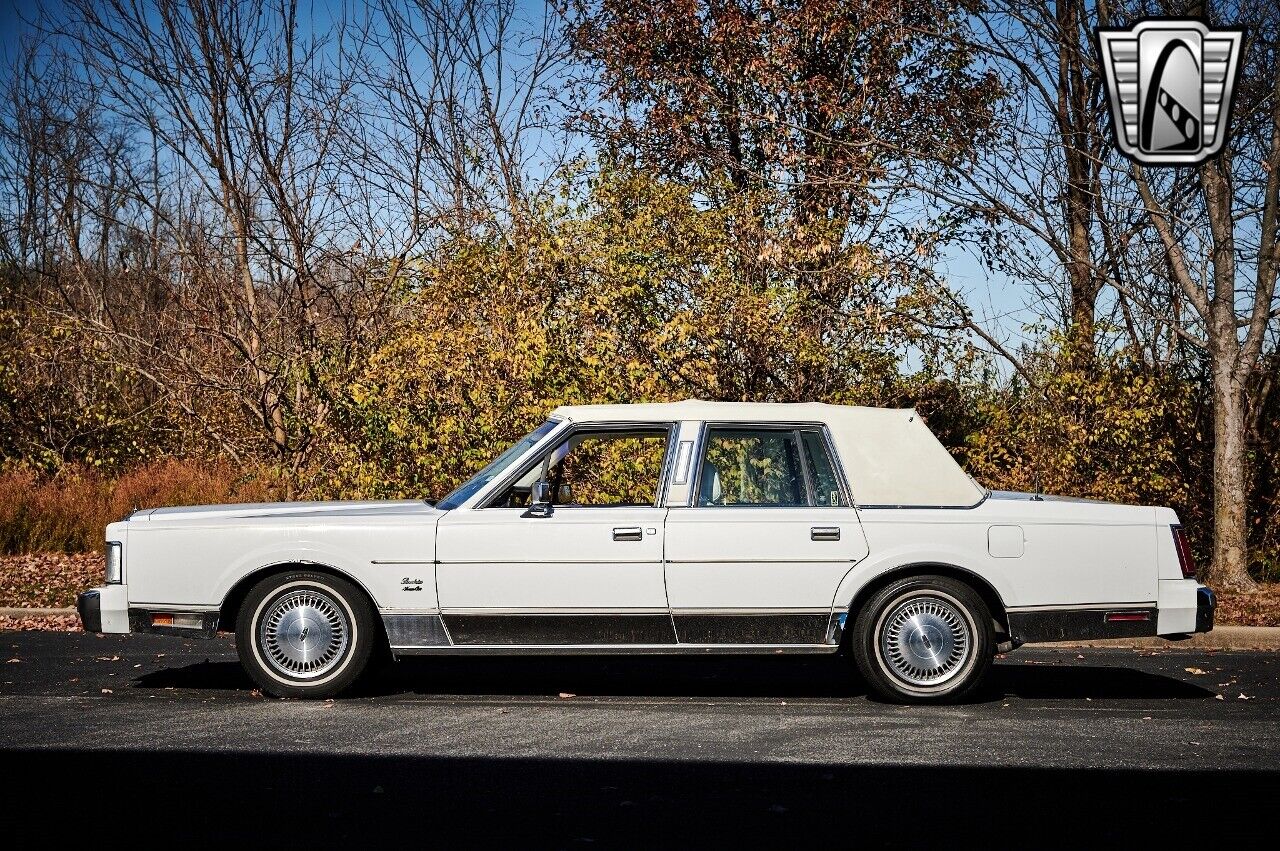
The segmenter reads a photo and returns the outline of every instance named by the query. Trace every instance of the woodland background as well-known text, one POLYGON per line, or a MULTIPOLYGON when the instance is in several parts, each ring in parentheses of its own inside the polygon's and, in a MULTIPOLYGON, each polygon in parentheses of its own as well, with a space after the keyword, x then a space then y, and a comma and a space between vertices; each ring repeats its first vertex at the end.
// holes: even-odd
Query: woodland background
POLYGON ((912 406, 983 485, 1174 506, 1191 533, 1204 577, 1226 591, 1280 578, 1280 305, 1275 292, 1280 181, 1280 9, 1270 0, 1215 3, 1016 0, 599 0, 377 0, 368 6, 237 0, 54 0, 29 10, 0 84, 0 553, 99 549, 102 525, 139 505, 291 498, 439 498, 560 404, 694 398, 912 406), (1188 13, 1248 29, 1228 151, 1198 168, 1140 168, 1115 152, 1092 27, 1128 24, 1141 15, 1188 13), (987 278, 997 298, 950 274, 960 258, 987 278))

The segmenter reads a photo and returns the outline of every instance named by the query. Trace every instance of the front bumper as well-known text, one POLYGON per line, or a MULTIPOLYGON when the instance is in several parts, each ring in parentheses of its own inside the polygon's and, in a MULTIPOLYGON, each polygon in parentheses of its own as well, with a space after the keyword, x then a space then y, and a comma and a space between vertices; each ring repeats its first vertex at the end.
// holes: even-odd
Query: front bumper
POLYGON ((220 614, 216 611, 202 611, 196 612, 132 608, 128 611, 130 630, 136 633, 150 633, 191 638, 211 639, 216 637, 220 614), (166 622, 157 622, 162 618, 167 618, 166 622))
POLYGON ((85 632, 106 633, 126 633, 130 632, 127 586, 120 584, 112 584, 92 589, 79 595, 77 602, 77 609, 85 632))

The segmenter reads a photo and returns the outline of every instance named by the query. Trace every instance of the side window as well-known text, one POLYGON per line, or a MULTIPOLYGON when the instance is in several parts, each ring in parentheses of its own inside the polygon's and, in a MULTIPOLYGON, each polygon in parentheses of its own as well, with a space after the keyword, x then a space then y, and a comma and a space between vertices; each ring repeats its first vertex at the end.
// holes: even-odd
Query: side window
POLYGON ((707 435, 700 476, 697 506, 757 505, 762 506, 806 506, 808 499, 795 431, 787 430, 709 428, 707 435))
POLYGON ((846 505, 829 451, 822 432, 808 430, 801 433, 806 462, 813 480, 814 497, 817 505, 833 507, 846 505))
MULTIPOLYGON (((607 506, 651 506, 655 504, 668 437, 667 429, 576 432, 552 450, 545 459, 548 480, 552 486, 553 505, 594 507, 607 506)), ((538 465, 523 476, 492 504, 497 507, 523 507, 528 505, 533 482, 542 476, 543 466, 541 460, 538 465)))

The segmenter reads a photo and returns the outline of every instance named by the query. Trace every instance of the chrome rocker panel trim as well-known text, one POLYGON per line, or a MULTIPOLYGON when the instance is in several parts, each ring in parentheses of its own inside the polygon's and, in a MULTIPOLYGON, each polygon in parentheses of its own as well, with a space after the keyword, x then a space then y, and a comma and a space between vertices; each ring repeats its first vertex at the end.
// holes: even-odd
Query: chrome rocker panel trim
POLYGON ((834 654, 839 647, 831 645, 714 645, 664 644, 658 645, 624 644, 620 645, 462 645, 431 647, 391 647, 393 654, 397 656, 430 655, 696 655, 739 655, 834 654))
POLYGON ((758 611, 698 612, 466 612, 383 612, 381 616, 390 647, 398 655, 418 653, 516 652, 551 653, 708 653, 833 652, 838 647, 845 614, 809 611, 762 612, 758 611))

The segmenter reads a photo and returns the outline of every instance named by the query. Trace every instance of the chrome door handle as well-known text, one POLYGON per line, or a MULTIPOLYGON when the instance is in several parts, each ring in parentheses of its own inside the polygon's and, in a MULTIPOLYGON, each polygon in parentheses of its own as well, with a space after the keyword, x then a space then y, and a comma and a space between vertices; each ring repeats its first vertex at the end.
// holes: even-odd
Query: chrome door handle
POLYGON ((643 531, 641 527, 615 527, 612 531, 614 541, 640 541, 643 537, 643 531))
POLYGON ((841 531, 840 527, 811 527, 810 534, 811 540, 816 541, 839 541, 841 538, 841 531))

